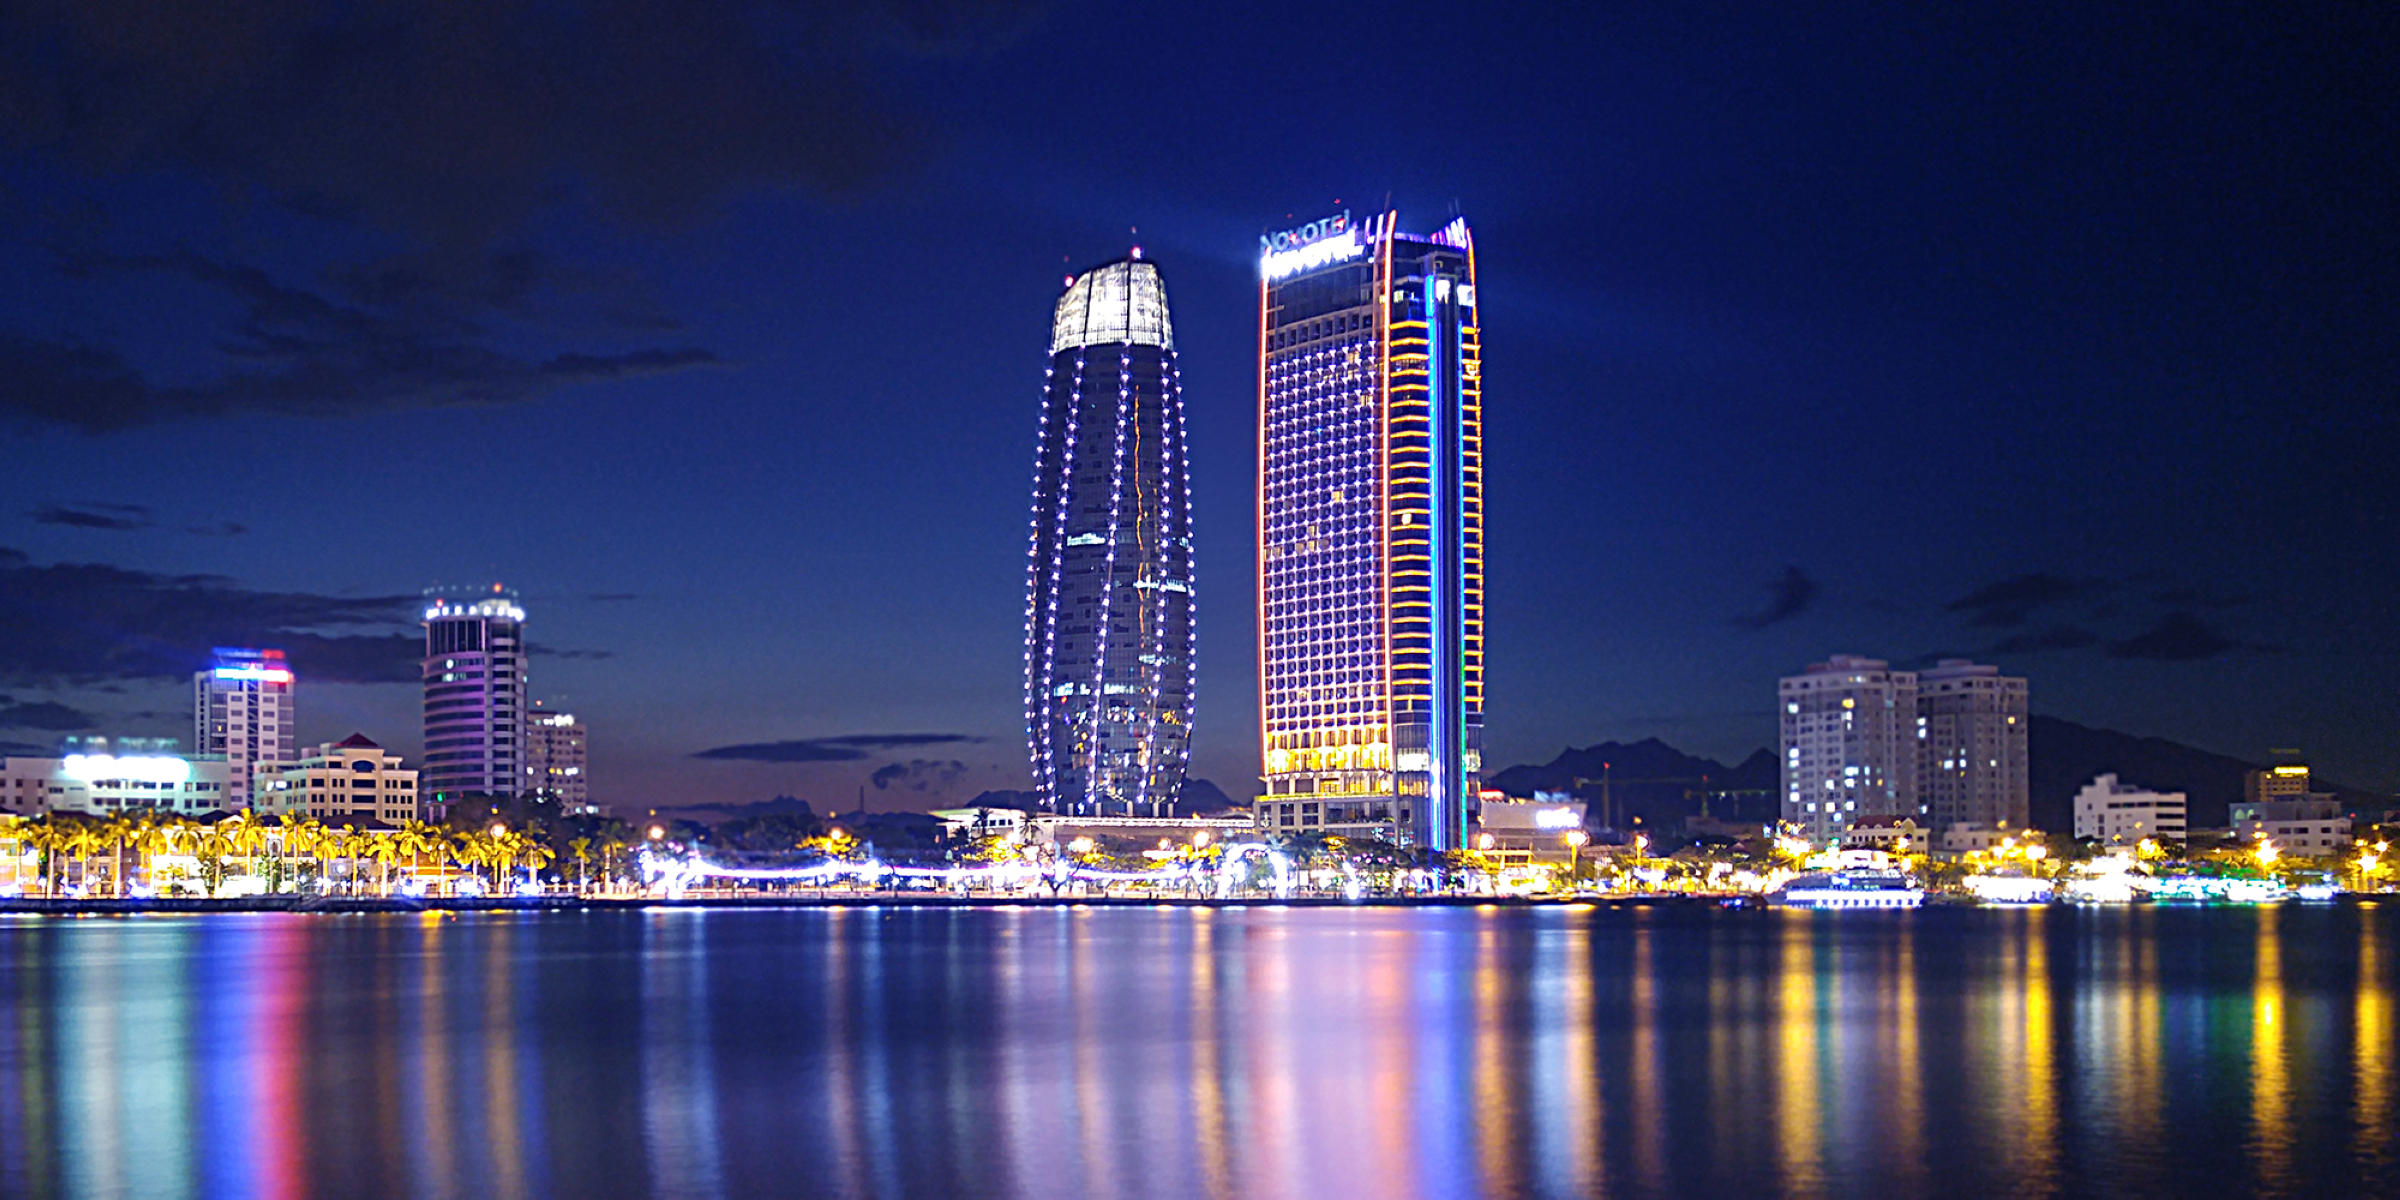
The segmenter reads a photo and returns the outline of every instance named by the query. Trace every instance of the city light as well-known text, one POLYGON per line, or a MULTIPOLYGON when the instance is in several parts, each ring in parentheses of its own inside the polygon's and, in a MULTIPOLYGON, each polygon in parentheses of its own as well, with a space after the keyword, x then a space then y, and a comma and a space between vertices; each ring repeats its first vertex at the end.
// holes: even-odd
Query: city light
POLYGON ((154 783, 180 783, 190 779, 190 764, 183 758, 171 756, 125 756, 70 754, 62 761, 61 772, 68 778, 85 782, 120 780, 154 783))

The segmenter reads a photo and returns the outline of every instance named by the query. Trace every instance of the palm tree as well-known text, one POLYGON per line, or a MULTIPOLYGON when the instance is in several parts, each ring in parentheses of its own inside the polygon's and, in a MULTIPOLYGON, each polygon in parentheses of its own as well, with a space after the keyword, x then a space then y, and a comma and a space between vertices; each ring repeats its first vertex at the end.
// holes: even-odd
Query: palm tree
POLYGON ((393 863, 404 850, 402 839, 405 835, 404 829, 401 833, 384 835, 362 834, 368 841, 366 852, 379 863, 379 891, 387 896, 391 893, 390 870, 393 863))
POLYGON ((548 866, 557 856, 555 851, 546 843, 539 840, 528 839, 521 847, 520 854, 525 860, 529 873, 529 881, 539 885, 539 872, 548 866))
POLYGON ((80 881, 88 892, 89 884, 90 856, 106 847, 106 839, 101 829, 94 824, 78 821, 71 826, 67 838, 67 847, 81 865, 80 881))
POLYGON ((260 857, 268 842, 268 830, 265 821, 253 810, 245 809, 217 825, 232 854, 250 858, 252 875, 264 878, 265 873, 260 857))
POLYGON ((589 835, 572 839, 568 845, 569 852, 578 864, 578 895, 584 894, 588 889, 588 866, 593 840, 589 835))
POLYGON ((150 862, 159 854, 171 852, 177 844, 179 819, 172 818, 164 822, 146 818, 134 831, 131 840, 138 856, 137 865, 146 878, 150 873, 150 862))
POLYGON ((29 829, 24 835, 25 843, 42 853, 43 888, 45 896, 55 896, 58 884, 58 852, 62 844, 63 828, 52 814, 29 829))
POLYGON ((28 841, 26 832, 30 822, 25 818, 12 814, 0 813, 0 841, 18 847, 17 852, 10 855, 12 874, 11 883, 21 887, 21 859, 23 850, 28 841))
POLYGON ((203 883, 212 899, 224 880, 224 858, 241 852, 242 848, 233 835, 240 831, 226 829, 235 822, 230 818, 214 825, 196 828, 189 836, 190 849, 200 864, 203 883))
POLYGON ((422 860, 424 853, 438 847, 446 850, 446 844, 435 827, 421 820, 412 819, 404 821, 397 839, 399 847, 412 857, 412 876, 421 876, 423 865, 422 860))

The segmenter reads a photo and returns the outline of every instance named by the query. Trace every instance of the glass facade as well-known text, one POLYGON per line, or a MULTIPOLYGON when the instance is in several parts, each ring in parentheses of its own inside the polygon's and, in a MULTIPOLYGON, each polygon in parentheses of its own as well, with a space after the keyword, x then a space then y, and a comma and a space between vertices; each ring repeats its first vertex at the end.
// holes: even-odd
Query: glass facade
POLYGON ((1261 262, 1259 527, 1264 795, 1257 808, 1260 825, 1276 832, 1312 829, 1382 836, 1437 852, 1464 847, 1480 785, 1483 695, 1483 537, 1479 328, 1471 237, 1463 218, 1426 237, 1400 233, 1394 212, 1354 226, 1346 217, 1314 223, 1311 241, 1272 240, 1261 262))
POLYGON ((1183 406, 1165 292, 1156 265, 1135 258, 1102 266, 1071 280, 1056 309, 1032 484, 1025 655, 1027 740, 1037 791, 1048 810, 1075 815, 1159 816, 1171 814, 1186 774, 1193 703, 1193 562, 1183 406))

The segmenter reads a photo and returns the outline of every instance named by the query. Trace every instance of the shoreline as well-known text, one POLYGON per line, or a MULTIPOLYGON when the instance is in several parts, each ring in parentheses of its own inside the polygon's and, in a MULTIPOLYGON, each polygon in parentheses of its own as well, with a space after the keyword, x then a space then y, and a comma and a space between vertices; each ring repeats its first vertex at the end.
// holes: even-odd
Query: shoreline
POLYGON ((1432 896, 1239 898, 1086 896, 964 896, 901 893, 844 895, 758 895, 682 897, 437 897, 417 899, 367 897, 259 896, 217 899, 194 897, 107 899, 19 897, 0 900, 0 915, 104 916, 154 914, 191 915, 226 913, 361 914, 447 912, 553 912, 663 908, 721 909, 1095 907, 1130 908, 1206 908, 1295 907, 1363 908, 1562 907, 1577 905, 1615 909, 1660 906, 1730 908, 1770 907, 1744 898, 1677 894, 1553 897, 1432 896))

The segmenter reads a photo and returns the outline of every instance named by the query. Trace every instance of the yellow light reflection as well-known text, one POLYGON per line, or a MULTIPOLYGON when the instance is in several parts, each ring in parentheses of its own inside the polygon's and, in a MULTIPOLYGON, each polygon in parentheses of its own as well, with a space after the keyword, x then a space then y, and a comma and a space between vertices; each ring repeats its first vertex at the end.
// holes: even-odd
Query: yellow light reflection
POLYGON ((2025 973, 2024 1042, 2026 1136, 2020 1148, 2024 1168, 2023 1185, 2034 1192, 2054 1192, 2057 1186, 2059 1121, 2057 1108, 2058 1081, 2052 998, 2047 957, 2046 910, 2037 908, 2027 912, 2025 973))
POLYGON ((2362 1165, 2374 1168, 2366 1174, 2388 1178, 2393 1162, 2394 1131, 2391 1124, 2393 1097, 2391 1058, 2394 1033, 2391 997, 2384 981, 2376 905, 2362 905, 2357 913, 2360 929, 2357 971, 2356 1024, 2353 1034, 2357 1138, 2362 1165))
POLYGON ((2280 966, 2280 910, 2270 906, 2256 908, 2257 924, 2251 1041, 2251 1158, 2263 1193, 2289 1194, 2292 1168, 2291 1089, 2285 1043, 2287 1015, 2280 966))
POLYGON ((1891 1162, 1892 1182, 1899 1193, 1921 1194, 1927 1189, 1924 1174, 1927 1155, 1914 938, 1916 924, 1913 920, 1901 929, 1896 958, 1896 984, 1892 1018, 1895 1076, 1892 1082, 1893 1117, 1891 1162))
POLYGON ((1665 1179, 1662 1078, 1661 1052, 1658 1032, 1657 989, 1653 959, 1650 909, 1637 910, 1632 980, 1633 996, 1633 1020, 1632 1073, 1634 1133, 1633 1155, 1636 1175, 1645 1186, 1656 1187, 1665 1179))
POLYGON ((1508 1058, 1509 1042, 1503 1035, 1508 1025, 1506 985, 1508 976, 1495 913, 1479 913, 1474 990, 1473 1090, 1476 1100, 1477 1150, 1485 1194, 1514 1195, 1523 1190, 1511 1134, 1520 1119, 1508 1058))
POLYGON ((1778 1098, 1775 1108, 1776 1146, 1784 1192, 1795 1195, 1821 1195, 1825 1183, 1822 1158, 1816 962, 1813 914, 1788 910, 1780 914, 1783 923, 1776 1022, 1782 1031, 1777 1073, 1778 1098))

